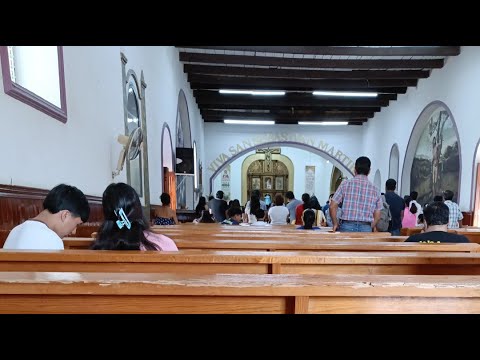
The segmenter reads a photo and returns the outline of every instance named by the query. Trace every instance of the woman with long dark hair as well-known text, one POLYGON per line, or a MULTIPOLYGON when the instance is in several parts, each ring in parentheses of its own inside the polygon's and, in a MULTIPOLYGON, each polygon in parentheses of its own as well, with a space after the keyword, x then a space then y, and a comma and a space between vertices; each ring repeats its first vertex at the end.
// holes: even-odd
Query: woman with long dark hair
POLYGON ((201 217, 202 216, 202 212, 203 210, 207 210, 208 208, 206 200, 207 199, 203 196, 202 195, 199 199, 199 201, 195 209, 195 214, 197 217, 201 217))
POLYGON ((140 200, 137 193, 130 185, 123 183, 111 183, 105 190, 103 194, 102 201, 104 220, 90 249, 99 250, 148 250, 171 251, 179 250, 173 240, 163 235, 149 232, 149 224, 144 217, 140 200))

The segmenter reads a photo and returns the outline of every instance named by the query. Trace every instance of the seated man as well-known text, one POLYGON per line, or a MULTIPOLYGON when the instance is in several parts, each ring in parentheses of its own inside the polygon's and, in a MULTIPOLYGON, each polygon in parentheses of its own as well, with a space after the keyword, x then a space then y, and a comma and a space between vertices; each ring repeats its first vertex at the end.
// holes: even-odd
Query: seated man
POLYGON ((64 249, 62 238, 75 231, 78 225, 88 220, 90 209, 88 202, 84 194, 80 190, 75 187, 63 184, 60 184, 53 188, 47 195, 43 203, 44 210, 35 217, 26 221, 12 229, 4 244, 4 249, 48 250, 57 250, 64 249))
POLYGON ((465 236, 447 232, 447 228, 449 220, 449 209, 447 205, 440 201, 431 203, 424 209, 423 213, 425 225, 425 229, 423 233, 412 235, 405 242, 434 242, 467 243, 470 241, 465 236))
POLYGON ((242 220, 243 211, 238 207, 231 207, 227 212, 228 218, 221 222, 221 224, 232 225, 239 225, 242 220))

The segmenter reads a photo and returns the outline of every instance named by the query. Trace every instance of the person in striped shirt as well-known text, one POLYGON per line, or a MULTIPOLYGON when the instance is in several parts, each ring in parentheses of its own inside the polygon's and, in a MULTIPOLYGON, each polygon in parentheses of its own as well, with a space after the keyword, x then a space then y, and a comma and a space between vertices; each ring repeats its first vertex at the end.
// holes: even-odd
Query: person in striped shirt
POLYGON ((330 203, 330 212, 333 223, 333 232, 338 229, 342 232, 368 232, 377 231, 376 225, 380 218, 380 211, 383 207, 380 190, 374 184, 367 179, 370 172, 371 162, 368 157, 362 156, 357 159, 355 163, 355 174, 354 178, 343 181, 335 193, 330 203), (338 204, 343 202, 341 220, 339 224, 337 214, 338 204))

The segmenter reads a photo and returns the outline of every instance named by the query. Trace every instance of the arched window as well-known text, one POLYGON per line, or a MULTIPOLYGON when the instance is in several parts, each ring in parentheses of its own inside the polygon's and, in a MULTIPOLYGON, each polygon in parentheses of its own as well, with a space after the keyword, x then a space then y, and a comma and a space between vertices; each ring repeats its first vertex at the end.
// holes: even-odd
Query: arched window
POLYGON ((394 144, 391 149, 390 155, 389 168, 389 179, 393 179, 397 181, 397 183, 399 179, 398 175, 399 169, 399 152, 398 145, 394 144))

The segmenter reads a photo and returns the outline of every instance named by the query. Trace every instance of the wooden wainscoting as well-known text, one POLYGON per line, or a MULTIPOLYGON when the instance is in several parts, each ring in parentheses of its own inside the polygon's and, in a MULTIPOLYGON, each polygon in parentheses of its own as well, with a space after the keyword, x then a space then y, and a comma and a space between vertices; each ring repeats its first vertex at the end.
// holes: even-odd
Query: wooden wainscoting
MULTIPOLYGON (((22 186, 0 185, 0 246, 2 246, 12 228, 28 219, 34 217, 43 210, 43 201, 50 190, 22 186)), ((89 222, 78 227, 76 235, 81 237, 86 236, 90 236, 92 228, 96 229, 103 220, 102 202, 101 197, 86 195, 91 208, 89 222)))

